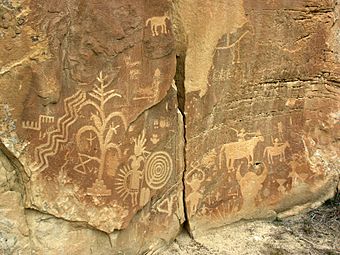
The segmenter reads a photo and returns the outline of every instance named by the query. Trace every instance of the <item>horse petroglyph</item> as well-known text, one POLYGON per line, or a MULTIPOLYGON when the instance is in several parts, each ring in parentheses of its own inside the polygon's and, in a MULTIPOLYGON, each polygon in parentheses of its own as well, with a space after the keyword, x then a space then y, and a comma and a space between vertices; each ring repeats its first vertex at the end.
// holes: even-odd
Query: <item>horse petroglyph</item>
POLYGON ((166 21, 169 20, 170 22, 170 18, 168 14, 167 13, 163 16, 157 16, 147 19, 145 25, 148 26, 150 25, 152 34, 153 36, 157 36, 160 34, 168 34, 168 30, 166 21), (160 27, 160 31, 159 33, 159 29, 160 27))
POLYGON ((263 155, 264 159, 265 158, 267 154, 267 159, 270 164, 273 164, 274 162, 274 157, 279 156, 279 160, 282 162, 283 161, 285 161, 285 150, 290 147, 289 143, 288 142, 280 143, 278 138, 276 138, 272 141, 273 145, 274 146, 269 146, 265 148, 263 155))

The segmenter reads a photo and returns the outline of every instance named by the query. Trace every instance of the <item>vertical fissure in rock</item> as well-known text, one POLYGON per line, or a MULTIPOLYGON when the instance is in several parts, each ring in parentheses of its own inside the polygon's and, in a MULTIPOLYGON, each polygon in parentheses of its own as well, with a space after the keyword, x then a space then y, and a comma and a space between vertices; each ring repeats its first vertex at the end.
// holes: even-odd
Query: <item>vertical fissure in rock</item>
POLYGON ((184 167, 182 179, 183 185, 183 199, 184 217, 185 217, 183 225, 185 228, 188 223, 188 218, 186 205, 185 201, 186 193, 185 184, 186 162, 186 125, 185 104, 185 84, 184 86, 185 80, 185 61, 186 55, 185 53, 181 53, 176 56, 176 66, 175 83, 177 88, 177 92, 178 108, 182 115, 183 119, 183 132, 184 146, 183 151, 184 167))

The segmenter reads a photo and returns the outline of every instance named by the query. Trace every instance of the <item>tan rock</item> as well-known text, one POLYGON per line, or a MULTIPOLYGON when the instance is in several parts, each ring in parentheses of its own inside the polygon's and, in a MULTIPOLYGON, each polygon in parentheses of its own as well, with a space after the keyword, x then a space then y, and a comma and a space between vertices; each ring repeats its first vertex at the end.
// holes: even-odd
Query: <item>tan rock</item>
POLYGON ((175 238, 186 220, 192 235, 196 238, 208 229, 247 219, 287 217, 320 205, 325 200, 333 196, 339 181, 339 83, 340 79, 339 8, 335 0, 265 0, 152 0, 148 1, 122 0, 106 1, 92 0, 80 1, 24 0, 20 1, 2 1, 0 8, 0 253, 37 254, 141 254, 159 252, 175 238))
POLYGON ((179 1, 182 23, 188 39, 188 45, 185 68, 186 72, 185 88, 186 136, 187 144, 186 148, 185 199, 190 230, 194 236, 198 236, 208 229, 245 219, 253 219, 289 216, 314 207, 333 196, 338 183, 339 149, 336 143, 339 106, 338 74, 339 61, 328 52, 337 52, 339 44, 335 44, 333 25, 335 21, 334 1, 312 1, 306 6, 303 1, 246 1, 225 1, 207 1, 203 4, 193 5, 194 1, 179 1))

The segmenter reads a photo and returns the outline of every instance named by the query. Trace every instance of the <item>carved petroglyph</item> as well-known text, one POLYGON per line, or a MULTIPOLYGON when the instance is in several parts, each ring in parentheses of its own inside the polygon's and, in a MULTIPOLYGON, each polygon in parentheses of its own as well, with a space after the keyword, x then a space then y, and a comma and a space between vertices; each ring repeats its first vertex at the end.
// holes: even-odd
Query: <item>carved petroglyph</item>
MULTIPOLYGON (((35 162, 32 167, 42 172, 49 167, 49 158, 57 154, 60 149, 64 149, 66 142, 70 141, 70 127, 81 117, 88 117, 90 123, 84 126, 80 127, 77 133, 73 134, 74 139, 77 146, 78 161, 74 162, 73 170, 81 174, 85 175, 89 173, 98 175, 92 187, 87 189, 87 195, 96 196, 110 196, 112 191, 106 188, 103 178, 106 160, 106 154, 110 151, 114 152, 119 158, 121 155, 120 147, 112 141, 114 136, 120 131, 126 130, 127 124, 125 117, 121 112, 111 112, 106 115, 105 108, 110 103, 112 103, 113 99, 121 96, 112 89, 108 89, 111 83, 107 81, 107 76, 103 76, 101 71, 97 78, 99 85, 95 85, 93 90, 87 93, 79 91, 64 100, 64 107, 65 113, 62 117, 58 119, 53 130, 46 129, 46 142, 35 148, 34 155, 35 162), (91 155, 91 148, 98 145, 100 148, 95 150, 95 154, 91 155)), ((54 117, 40 115, 38 122, 23 123, 23 127, 27 129, 42 130, 42 123, 54 123, 54 117)), ((66 166, 67 165, 63 165, 63 170, 66 166)))
POLYGON ((233 128, 229 128, 232 130, 236 132, 237 136, 239 142, 247 140, 246 139, 245 140, 246 136, 250 135, 254 135, 258 134, 253 132, 252 133, 246 132, 244 128, 243 128, 239 131, 233 128))
POLYGON ((266 165, 264 163, 263 166, 262 173, 258 175, 254 172, 251 171, 247 172, 243 177, 240 172, 241 168, 241 164, 240 163, 236 172, 236 180, 238 181, 240 188, 241 195, 243 199, 243 203, 242 210, 246 210, 246 209, 255 207, 255 202, 259 192, 262 188, 262 185, 266 178, 268 174, 268 169, 266 165))
POLYGON ((129 78, 132 80, 137 80, 140 75, 141 75, 140 66, 141 62, 140 61, 136 61, 134 62, 131 60, 131 56, 126 56, 124 59, 124 60, 129 72, 129 78))
POLYGON ((116 187, 117 191, 125 201, 130 196, 133 207, 138 205, 138 194, 139 196, 139 205, 143 206, 150 200, 150 189, 157 190, 162 188, 166 185, 170 178, 173 170, 173 165, 171 157, 166 151, 162 151, 151 153, 146 150, 146 143, 145 130, 138 137, 137 139, 133 139, 134 143, 134 154, 129 157, 128 163, 129 164, 120 169, 120 171, 116 187), (148 187, 143 187, 143 181, 144 180, 148 187))
POLYGON ((191 193, 187 196, 186 200, 188 201, 189 207, 189 216, 191 216, 195 214, 198 208, 198 205, 203 196, 201 188, 202 184, 205 179, 205 173, 199 168, 198 164, 193 162, 191 165, 192 168, 190 172, 188 173, 187 178, 187 185, 189 185, 191 189, 191 193))
POLYGON ((64 104, 65 114, 60 118, 58 120, 56 124, 57 128, 52 131, 47 133, 47 141, 43 144, 35 148, 34 156, 35 162, 31 168, 43 171, 49 167, 48 158, 56 154, 59 150, 61 145, 68 141, 69 137, 69 130, 71 125, 75 123, 78 118, 78 113, 80 109, 82 104, 86 101, 86 93, 79 91, 70 97, 65 99, 64 104))
POLYGON ((288 181, 285 179, 278 179, 275 181, 279 184, 278 191, 281 193, 285 193, 287 190, 285 186, 283 185, 288 181))
POLYGON ((148 158, 146 162, 145 171, 145 180, 148 186, 152 189, 157 190, 162 188, 166 185, 169 180, 173 170, 173 165, 171 157, 168 153, 163 151, 158 151, 160 152, 155 152, 151 154, 148 158))
POLYGON ((163 16, 157 16, 147 19, 145 25, 148 26, 150 25, 152 36, 157 36, 160 34, 168 34, 167 22, 166 22, 167 20, 170 21, 170 18, 168 14, 167 13, 163 16))
POLYGON ((227 169, 234 169, 234 161, 238 159, 246 158, 248 160, 248 164, 252 164, 254 160, 254 154, 255 148, 259 142, 263 142, 265 140, 264 139, 260 132, 257 132, 255 137, 253 137, 248 140, 244 140, 246 135, 249 133, 241 132, 239 134, 238 132, 238 137, 239 141, 222 145, 219 156, 219 166, 221 170, 222 168, 222 162, 224 157, 226 163, 227 169))
POLYGON ((157 144, 160 140, 158 135, 157 134, 153 134, 151 138, 150 137, 150 141, 154 144, 157 144))
POLYGON ((25 129, 29 129, 33 130, 40 131, 42 126, 42 123, 54 123, 54 118, 53 116, 41 115, 40 114, 38 121, 23 121, 22 123, 22 127, 25 129))
POLYGON ((229 49, 231 50, 232 58, 232 64, 240 63, 240 43, 243 38, 251 31, 248 30, 244 32, 233 42, 232 43, 230 38, 231 34, 229 32, 226 36, 226 40, 222 43, 226 45, 224 46, 222 46, 216 47, 216 50, 225 50, 229 49))
POLYGON ((290 147, 289 143, 288 142, 282 143, 280 143, 278 138, 276 138, 272 141, 273 145, 274 146, 269 146, 265 148, 263 155, 264 159, 265 158, 267 154, 267 159, 270 164, 272 164, 274 163, 273 159, 275 156, 279 156, 279 159, 281 162, 285 160, 285 150, 290 147))
MULTIPOLYGON (((141 183, 142 178, 143 180, 143 165, 146 159, 151 153, 146 150, 145 143, 146 145, 145 130, 138 137, 137 139, 133 139, 134 143, 135 143, 134 148, 134 155, 130 156, 128 161, 128 165, 123 167, 120 171, 116 189, 118 193, 122 196, 123 199, 128 199, 126 198, 131 197, 131 201, 133 206, 137 206, 138 203, 137 198, 140 191, 141 183)), ((145 198, 149 192, 144 191, 143 195, 141 199, 141 204, 145 203, 145 198)))
POLYGON ((306 161, 303 156, 302 156, 298 154, 294 154, 292 155, 292 159, 288 164, 291 168, 291 170, 288 176, 289 177, 292 179, 292 188, 300 183, 303 183, 308 178, 308 174, 302 174, 298 173, 299 171, 300 170, 304 168, 308 168, 306 161))
MULTIPOLYGON (((126 131, 127 125, 125 117, 121 112, 111 112, 110 114, 106 114, 104 107, 116 97, 121 97, 121 94, 116 93, 114 89, 108 90, 111 82, 107 82, 107 76, 103 76, 102 71, 97 78, 99 85, 95 85, 93 91, 89 93, 90 98, 81 105, 81 109, 91 114, 90 120, 92 121, 92 124, 86 125, 79 129, 76 135, 76 143, 80 151, 82 151, 82 145, 83 141, 88 141, 92 145, 94 141, 97 141, 99 145, 99 155, 89 155, 84 152, 78 154, 81 162, 80 164, 85 171, 85 164, 91 161, 97 162, 98 168, 98 175, 93 187, 87 189, 87 194, 94 196, 107 196, 111 195, 111 191, 106 189, 106 187, 103 181, 103 176, 105 167, 106 155, 109 150, 114 150, 119 158, 121 155, 121 151, 118 144, 112 142, 113 136, 118 134, 118 129, 121 128, 126 131), (120 121, 120 124, 115 124, 116 122, 120 121), (81 160, 84 158, 86 159, 85 161, 81 160)), ((74 168, 77 169, 79 165, 74 168)))
POLYGON ((53 129, 53 127, 46 127, 46 132, 43 132, 41 131, 43 124, 49 124, 54 123, 55 119, 53 116, 44 115, 40 115, 38 121, 23 121, 22 124, 22 128, 27 129, 38 131, 40 131, 39 134, 39 140, 41 140, 45 138, 47 134, 47 132, 51 132, 53 129))
POLYGON ((157 100, 159 97, 159 89, 161 81, 161 73, 159 69, 157 68, 154 73, 153 77, 153 81, 150 89, 149 87, 143 88, 139 88, 137 91, 137 95, 132 99, 135 100, 143 100, 147 99, 152 100, 157 100))

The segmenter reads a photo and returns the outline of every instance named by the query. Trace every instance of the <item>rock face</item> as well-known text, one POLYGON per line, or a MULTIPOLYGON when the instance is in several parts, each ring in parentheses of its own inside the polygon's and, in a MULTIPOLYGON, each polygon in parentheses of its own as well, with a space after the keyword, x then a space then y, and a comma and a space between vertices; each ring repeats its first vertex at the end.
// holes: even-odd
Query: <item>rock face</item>
POLYGON ((226 0, 220 1, 166 0, 62 1, 38 0, 4 1, 0 2, 0 172, 0 228, 0 250, 5 254, 139 254, 155 251, 175 238, 186 220, 194 237, 210 228, 245 219, 286 216, 318 204, 333 195, 338 182, 337 168, 339 120, 339 24, 335 22, 340 9, 334 1, 278 1, 226 0))
MULTIPOLYGON (((1 2, 2 22, 1 34, 4 40, 1 52, 1 82, 2 141, 20 161, 27 176, 25 197, 24 201, 14 200, 18 207, 24 202, 26 207, 37 211, 28 211, 26 217, 35 241, 32 248, 37 254, 45 254, 47 248, 56 254, 62 254, 64 241, 52 246, 40 245, 56 238, 75 243, 80 236, 68 233, 75 227, 67 221, 82 224, 84 239, 76 245, 72 244, 67 252, 86 254, 93 248, 105 254, 105 245, 96 248, 80 244, 89 242, 96 235, 99 241, 103 235, 91 228, 106 232, 106 246, 113 245, 116 252, 141 252, 160 241, 169 242, 179 231, 184 218, 182 199, 183 153, 184 143, 182 117, 177 108, 177 94, 173 81, 176 69, 174 39, 169 13, 170 5, 165 1, 149 1, 145 3, 137 1, 47 1, 1 2), (44 214, 53 215, 46 218, 44 214)), ((6 199, 12 196, 6 193, 6 199)))
POLYGON ((312 205, 316 201, 322 201, 332 196, 338 181, 336 166, 339 149, 336 138, 339 130, 339 60, 337 56, 339 39, 335 33, 335 1, 205 1, 200 4, 192 5, 196 1, 184 0, 177 4, 182 20, 181 26, 188 38, 185 68, 186 74, 185 88, 186 136, 187 143, 186 150, 185 199, 191 233, 198 235, 204 230, 243 219, 274 217, 292 214, 312 205))

